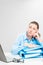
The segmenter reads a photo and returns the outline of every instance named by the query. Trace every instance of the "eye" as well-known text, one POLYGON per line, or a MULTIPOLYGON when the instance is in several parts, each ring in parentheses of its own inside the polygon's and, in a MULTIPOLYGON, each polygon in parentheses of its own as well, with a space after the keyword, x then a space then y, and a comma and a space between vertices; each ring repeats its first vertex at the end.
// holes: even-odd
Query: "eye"
POLYGON ((36 30, 34 27, 33 30, 36 30))
POLYGON ((32 28, 30 25, 29 28, 32 28))

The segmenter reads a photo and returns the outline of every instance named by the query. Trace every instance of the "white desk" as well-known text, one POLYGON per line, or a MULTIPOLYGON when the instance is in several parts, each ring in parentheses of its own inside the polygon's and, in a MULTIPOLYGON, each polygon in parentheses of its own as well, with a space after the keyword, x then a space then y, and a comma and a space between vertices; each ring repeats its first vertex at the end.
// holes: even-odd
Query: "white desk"
MULTIPOLYGON (((26 64, 31 65, 43 65, 43 58, 35 58, 31 59, 27 59, 23 62, 25 63, 18 62, 20 63, 18 63, 13 62, 7 63, 0 61, 0 65, 28 65, 26 64)), ((11 54, 10 53, 6 53, 7 56, 11 56, 11 54)))
POLYGON ((28 65, 26 64, 31 65, 43 65, 43 59, 42 58, 39 58, 35 59, 29 59, 24 61, 26 62, 22 63, 15 63, 13 62, 7 63, 0 61, 0 65, 28 65))

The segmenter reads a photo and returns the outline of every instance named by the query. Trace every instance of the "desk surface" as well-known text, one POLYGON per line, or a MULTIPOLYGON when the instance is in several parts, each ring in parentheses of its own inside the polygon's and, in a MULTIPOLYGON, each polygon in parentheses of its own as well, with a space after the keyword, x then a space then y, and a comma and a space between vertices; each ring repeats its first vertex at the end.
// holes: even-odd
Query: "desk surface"
MULTIPOLYGON (((26 64, 31 65, 38 65, 36 64, 41 65, 43 65, 43 58, 35 58, 31 59, 25 59, 24 63, 19 62, 19 63, 12 62, 8 63, 7 63, 0 61, 0 65, 28 65, 26 64)), ((6 53, 5 55, 13 57, 10 53, 6 53)))
POLYGON ((38 65, 36 64, 41 65, 43 65, 43 59, 42 58, 39 58, 35 59, 28 59, 27 61, 27 59, 23 62, 25 63, 15 63, 13 62, 7 63, 0 61, 0 65, 28 65, 26 64, 31 65, 38 65))

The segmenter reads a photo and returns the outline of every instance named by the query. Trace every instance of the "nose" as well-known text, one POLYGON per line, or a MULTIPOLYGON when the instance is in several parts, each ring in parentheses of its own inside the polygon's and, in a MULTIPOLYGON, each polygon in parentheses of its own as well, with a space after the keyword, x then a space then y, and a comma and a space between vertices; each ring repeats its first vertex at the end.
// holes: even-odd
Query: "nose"
POLYGON ((30 33, 31 32, 34 30, 30 29, 30 33))

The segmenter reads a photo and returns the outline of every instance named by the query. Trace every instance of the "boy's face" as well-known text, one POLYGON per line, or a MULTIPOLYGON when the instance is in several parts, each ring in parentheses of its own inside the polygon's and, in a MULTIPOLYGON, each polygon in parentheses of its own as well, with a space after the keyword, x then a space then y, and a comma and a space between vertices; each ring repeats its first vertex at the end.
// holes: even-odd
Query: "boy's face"
POLYGON ((38 32, 37 25, 32 23, 30 23, 28 29, 28 35, 30 36, 34 36, 36 32, 37 33, 38 32))

